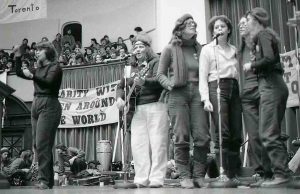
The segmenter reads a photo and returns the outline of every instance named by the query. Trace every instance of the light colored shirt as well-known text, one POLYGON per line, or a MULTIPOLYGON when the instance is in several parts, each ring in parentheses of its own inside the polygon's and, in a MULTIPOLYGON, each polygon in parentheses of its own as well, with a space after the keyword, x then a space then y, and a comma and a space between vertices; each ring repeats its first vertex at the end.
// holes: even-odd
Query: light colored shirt
POLYGON ((203 47, 200 55, 199 64, 199 89, 201 97, 201 101, 209 100, 209 94, 208 83, 217 80, 218 76, 217 63, 218 61, 219 71, 219 78, 231 78, 238 79, 238 70, 237 72, 238 61, 236 57, 236 48, 232 45, 229 44, 229 46, 226 50, 219 45, 216 45, 215 40, 203 47))

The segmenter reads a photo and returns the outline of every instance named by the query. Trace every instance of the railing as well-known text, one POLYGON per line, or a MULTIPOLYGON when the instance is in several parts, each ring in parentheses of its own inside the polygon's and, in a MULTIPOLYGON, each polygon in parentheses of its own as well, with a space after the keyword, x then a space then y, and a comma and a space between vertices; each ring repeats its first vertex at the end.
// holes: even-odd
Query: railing
POLYGON ((123 61, 118 61, 102 64, 91 64, 87 65, 75 66, 64 67, 63 70, 63 78, 61 87, 62 89, 69 88, 80 89, 84 89, 96 87, 104 84, 118 80, 123 76, 124 68, 126 61, 122 60, 123 61))

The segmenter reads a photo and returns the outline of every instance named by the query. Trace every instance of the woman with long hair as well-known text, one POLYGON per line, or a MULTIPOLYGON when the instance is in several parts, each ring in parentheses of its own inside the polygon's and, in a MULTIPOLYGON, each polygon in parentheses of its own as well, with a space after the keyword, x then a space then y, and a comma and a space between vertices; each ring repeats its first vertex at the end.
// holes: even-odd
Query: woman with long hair
POLYGON ((201 187, 205 186, 204 179, 207 167, 207 155, 209 152, 210 139, 209 128, 209 117, 208 113, 204 111, 203 104, 198 90, 199 80, 199 64, 198 62, 201 49, 201 46, 196 39, 197 35, 196 29, 197 25, 190 14, 185 14, 176 21, 171 40, 162 52, 158 70, 158 79, 168 95, 168 109, 171 122, 171 126, 175 137, 174 144, 175 152, 174 159, 179 171, 181 180, 180 183, 182 188, 193 188, 194 186, 201 187), (193 158, 190 153, 190 147, 193 147, 193 158), (192 136, 193 146, 190 146, 191 143, 190 138, 192 136))
POLYGON ((136 105, 131 124, 131 147, 135 170, 134 185, 131 187, 144 187, 148 186, 152 188, 163 187, 164 179, 166 173, 167 161, 167 141, 169 125, 167 111, 167 106, 163 103, 159 102, 160 95, 162 90, 161 86, 157 80, 156 75, 159 60, 157 55, 153 51, 151 47, 151 38, 145 33, 140 33, 136 38, 133 48, 133 54, 132 58, 130 78, 126 78, 126 86, 125 83, 125 78, 122 79, 117 89, 117 98, 116 105, 122 111, 126 105, 127 96, 125 96, 124 88, 130 86, 134 88, 135 103, 131 104, 130 107, 136 105))
POLYGON ((62 110, 60 103, 58 100, 58 95, 62 79, 62 70, 57 61, 57 54, 55 48, 51 42, 41 42, 37 44, 37 58, 38 56, 37 67, 34 69, 22 68, 21 55, 19 47, 17 47, 15 51, 16 63, 16 72, 19 77, 33 81, 34 87, 34 97, 31 109, 31 116, 33 147, 36 152, 38 161, 38 178, 39 184, 35 185, 40 189, 51 189, 54 184, 53 157, 52 150, 54 143, 56 131, 60 121, 62 110))
POLYGON ((288 97, 288 90, 282 76, 284 71, 280 63, 279 46, 280 41, 277 34, 268 27, 270 18, 266 10, 260 7, 256 7, 247 13, 247 26, 249 29, 253 44, 251 51, 254 56, 252 60, 244 65, 244 70, 247 72, 252 71, 256 72, 258 79, 258 88, 260 100, 259 103, 260 108, 259 115, 259 132, 260 138, 271 162, 273 173, 273 179, 264 181, 261 185, 263 187, 274 187, 281 186, 289 181, 288 156, 284 143, 281 137, 281 123, 285 113, 287 99, 288 97))
POLYGON ((240 20, 239 25, 239 30, 241 39, 241 43, 238 50, 239 69, 240 81, 240 88, 242 108, 244 125, 246 131, 248 135, 249 145, 249 157, 250 165, 254 168, 255 174, 253 175, 257 181, 249 186, 252 187, 258 187, 264 180, 272 177, 271 165, 270 160, 268 156, 266 151, 263 146, 259 134, 259 102, 260 98, 258 88, 258 80, 257 76, 255 72, 251 70, 246 72, 243 71, 243 65, 251 61, 252 56, 251 51, 253 44, 250 32, 247 26, 247 20, 246 16, 242 16, 240 20))

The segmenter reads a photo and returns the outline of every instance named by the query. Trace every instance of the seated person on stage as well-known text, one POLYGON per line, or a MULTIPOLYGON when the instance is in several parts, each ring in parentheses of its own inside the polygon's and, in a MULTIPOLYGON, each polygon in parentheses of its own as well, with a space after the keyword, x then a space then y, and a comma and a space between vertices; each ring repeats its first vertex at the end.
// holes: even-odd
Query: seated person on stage
POLYGON ((11 185, 15 185, 17 186, 24 185, 26 180, 30 180, 34 173, 32 167, 32 158, 33 154, 31 150, 21 150, 19 153, 19 158, 17 158, 7 167, 3 169, 3 175, 5 175, 8 179, 11 185))
POLYGON ((0 154, 0 172, 3 173, 1 172, 6 171, 5 169, 9 168, 9 164, 10 165, 12 161, 10 157, 9 156, 9 150, 7 148, 3 147, 2 149, 1 147, 0 154))
POLYGON ((85 158, 85 152, 81 150, 74 147, 66 147, 66 146, 62 144, 58 144, 57 146, 56 144, 56 149, 58 157, 59 168, 59 172, 60 174, 64 173, 66 165, 67 166, 69 166, 72 173, 75 175, 79 172, 86 169, 88 167, 87 166, 85 158))

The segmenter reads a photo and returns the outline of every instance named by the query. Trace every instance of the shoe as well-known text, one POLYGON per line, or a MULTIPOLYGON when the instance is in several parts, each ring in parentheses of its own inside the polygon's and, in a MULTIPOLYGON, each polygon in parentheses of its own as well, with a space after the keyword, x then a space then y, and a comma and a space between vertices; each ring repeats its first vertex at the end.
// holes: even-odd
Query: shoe
POLYGON ((204 188, 205 186, 205 189, 208 185, 209 184, 205 182, 205 178, 203 177, 198 178, 194 179, 194 183, 195 187, 200 188, 204 188))
POLYGON ((257 188, 261 187, 262 183, 266 181, 269 181, 271 179, 266 179, 263 178, 259 179, 255 182, 250 184, 250 188, 257 188))
POLYGON ((119 188, 126 189, 133 189, 140 188, 144 188, 147 186, 143 185, 134 183, 127 182, 125 183, 119 183, 114 185, 115 190, 116 189, 121 189, 119 188))
POLYGON ((157 184, 152 184, 154 185, 149 185, 149 188, 159 188, 163 187, 163 185, 157 184))
POLYGON ((47 189, 52 189, 44 183, 43 182, 39 182, 41 183, 35 184, 35 187, 38 189, 44 190, 47 189))
POLYGON ((243 186, 248 187, 249 185, 249 183, 244 181, 242 181, 239 179, 235 177, 230 179, 234 184, 236 184, 238 186, 243 186))
POLYGON ((183 188, 190 189, 194 188, 194 184, 192 179, 188 179, 187 178, 183 179, 180 181, 180 186, 183 188))
POLYGON ((264 181, 261 185, 261 187, 266 188, 270 188, 285 187, 286 185, 286 183, 288 183, 290 179, 286 177, 279 176, 275 176, 274 179, 270 180, 268 180, 264 181))

